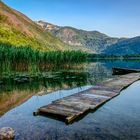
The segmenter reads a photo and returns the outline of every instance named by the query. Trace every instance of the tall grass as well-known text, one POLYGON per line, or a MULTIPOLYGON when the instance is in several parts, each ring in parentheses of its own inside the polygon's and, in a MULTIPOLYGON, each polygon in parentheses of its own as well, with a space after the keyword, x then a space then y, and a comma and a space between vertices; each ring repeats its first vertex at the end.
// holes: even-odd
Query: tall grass
POLYGON ((87 54, 79 51, 51 51, 45 52, 37 50, 31 49, 33 48, 21 46, 22 47, 16 47, 5 44, 0 44, 0 61, 5 61, 3 62, 9 61, 14 63, 15 62, 22 62, 26 63, 33 62, 38 63, 36 62, 43 63, 51 63, 56 64, 73 63, 78 63, 85 62, 87 57, 87 54))
POLYGON ((70 66, 74 66, 81 63, 86 61, 87 57, 87 54, 79 51, 47 51, 49 52, 32 49, 31 47, 23 47, 25 46, 16 47, 6 44, 0 44, 0 64, 1 68, 0 72, 2 73, 11 74, 12 71, 27 71, 31 73, 39 72, 45 70, 52 70, 52 68, 56 70, 56 69, 61 67, 65 68, 69 68, 70 66))

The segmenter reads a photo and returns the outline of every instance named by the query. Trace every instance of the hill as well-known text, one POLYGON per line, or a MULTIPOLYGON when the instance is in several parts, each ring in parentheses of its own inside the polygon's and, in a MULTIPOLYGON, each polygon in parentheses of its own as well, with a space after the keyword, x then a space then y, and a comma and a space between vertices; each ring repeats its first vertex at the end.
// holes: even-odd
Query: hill
POLYGON ((33 21, 23 14, 9 7, 2 2, 0 0, 0 43, 3 44, 9 44, 15 46, 31 46, 32 48, 44 50, 64 50, 71 49, 71 46, 67 45, 61 41, 57 38, 53 36, 49 33, 45 31, 33 21))

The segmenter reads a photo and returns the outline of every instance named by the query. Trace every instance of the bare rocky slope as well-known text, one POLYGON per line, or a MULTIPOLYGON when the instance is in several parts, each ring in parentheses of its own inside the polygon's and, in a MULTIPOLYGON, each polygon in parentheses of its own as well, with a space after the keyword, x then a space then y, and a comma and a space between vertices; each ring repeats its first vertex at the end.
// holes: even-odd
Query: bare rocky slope
POLYGON ((87 31, 81 30, 71 27, 63 27, 51 24, 47 22, 41 20, 36 22, 39 25, 48 32, 48 31, 60 39, 65 43, 70 44, 68 45, 79 46, 83 46, 83 47, 88 49, 96 53, 100 53, 103 50, 107 48, 107 47, 120 41, 122 39, 110 37, 105 34, 101 33, 97 31, 87 31))

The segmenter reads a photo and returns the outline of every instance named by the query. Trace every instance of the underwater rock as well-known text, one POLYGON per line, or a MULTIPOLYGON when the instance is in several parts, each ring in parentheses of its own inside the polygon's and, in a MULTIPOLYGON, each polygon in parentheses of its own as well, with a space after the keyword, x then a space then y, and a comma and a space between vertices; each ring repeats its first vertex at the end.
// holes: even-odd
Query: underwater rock
POLYGON ((15 136, 15 132, 13 128, 8 127, 4 127, 0 129, 0 140, 13 140, 15 136))

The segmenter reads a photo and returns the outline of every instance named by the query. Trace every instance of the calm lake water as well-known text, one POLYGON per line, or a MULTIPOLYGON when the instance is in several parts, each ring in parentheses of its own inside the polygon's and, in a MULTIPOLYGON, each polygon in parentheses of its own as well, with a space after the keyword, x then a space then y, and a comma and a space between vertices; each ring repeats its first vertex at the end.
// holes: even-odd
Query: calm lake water
POLYGON ((101 61, 99 62, 92 62, 84 65, 82 69, 69 70, 69 71, 64 70, 56 71, 52 73, 49 73, 49 76, 38 79, 25 83, 19 83, 6 80, 1 82, 0 95, 0 127, 11 127, 15 129, 16 133, 16 140, 139 140, 140 138, 140 81, 136 82, 126 89, 122 91, 122 94, 111 100, 94 112, 90 113, 80 120, 72 124, 67 125, 63 122, 44 116, 33 116, 33 112, 37 110, 40 107, 48 104, 55 100, 78 92, 89 88, 94 85, 101 82, 106 79, 113 77, 112 74, 112 67, 126 67, 131 68, 140 69, 140 61, 101 61))

